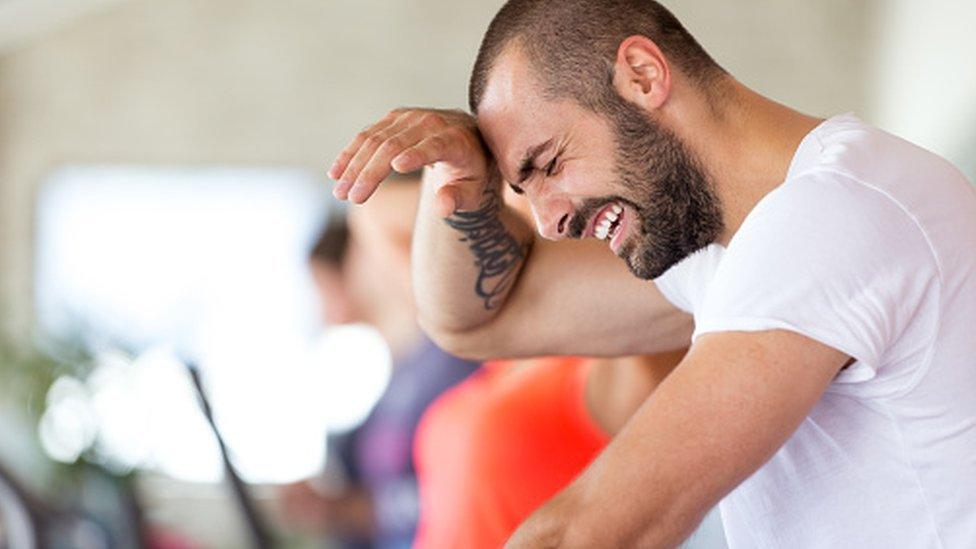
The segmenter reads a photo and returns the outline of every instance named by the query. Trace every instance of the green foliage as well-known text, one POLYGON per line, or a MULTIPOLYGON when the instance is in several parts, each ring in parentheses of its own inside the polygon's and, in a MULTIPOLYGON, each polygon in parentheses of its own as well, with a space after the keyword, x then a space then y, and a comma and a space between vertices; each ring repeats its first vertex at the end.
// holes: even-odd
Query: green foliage
POLYGON ((40 346, 28 344, 18 344, 3 337, 0 341, 0 397, 10 404, 23 411, 36 422, 45 410, 45 397, 50 386, 61 375, 71 375, 83 380, 92 369, 92 358, 81 345, 67 344, 50 345, 48 350, 42 350, 40 346))

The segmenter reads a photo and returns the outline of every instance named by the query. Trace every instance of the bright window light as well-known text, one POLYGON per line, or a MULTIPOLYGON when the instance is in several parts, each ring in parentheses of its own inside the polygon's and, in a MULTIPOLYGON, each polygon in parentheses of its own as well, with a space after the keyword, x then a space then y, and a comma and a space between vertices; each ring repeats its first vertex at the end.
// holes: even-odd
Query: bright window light
MULTIPOLYGON (((98 368, 87 382, 98 433, 96 449, 123 467, 150 467, 185 480, 215 480, 221 475, 217 448, 203 420, 178 357, 191 357, 200 366, 221 430, 245 479, 258 482, 288 481, 314 474, 322 464, 326 429, 346 429, 362 420, 381 392, 389 376, 389 354, 379 338, 360 326, 324 334, 317 318, 318 306, 305 261, 308 248, 323 222, 329 198, 323 183, 305 171, 281 169, 178 169, 114 166, 65 168, 56 173, 43 188, 38 201, 36 296, 38 319, 44 332, 60 338, 79 338, 99 351, 98 368), (123 348, 136 354, 133 360, 111 349, 123 348)), ((50 446, 69 456, 85 438, 79 426, 57 425, 58 419, 71 417, 64 405, 49 416, 43 430, 50 446)))

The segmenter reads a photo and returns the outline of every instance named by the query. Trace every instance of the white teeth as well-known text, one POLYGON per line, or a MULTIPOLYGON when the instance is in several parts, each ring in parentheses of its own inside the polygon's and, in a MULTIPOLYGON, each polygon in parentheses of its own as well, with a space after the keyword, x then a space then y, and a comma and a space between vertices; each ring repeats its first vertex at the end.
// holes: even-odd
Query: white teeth
POLYGON ((609 237, 611 225, 619 219, 620 215, 623 211, 623 207, 618 204, 613 204, 611 208, 608 208, 594 228, 594 236, 599 239, 603 240, 609 237))
POLYGON ((594 233, 597 238, 602 240, 606 238, 609 233, 610 228, 610 224, 601 222, 595 229, 594 233))

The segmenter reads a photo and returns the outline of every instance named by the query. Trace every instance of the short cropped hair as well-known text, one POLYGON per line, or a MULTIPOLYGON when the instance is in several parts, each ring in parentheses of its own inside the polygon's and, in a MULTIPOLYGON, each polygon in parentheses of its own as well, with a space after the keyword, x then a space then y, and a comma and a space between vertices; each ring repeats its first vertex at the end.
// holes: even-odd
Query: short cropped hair
POLYGON ((620 43, 631 35, 643 35, 654 41, 671 63, 703 88, 707 88, 725 72, 709 55, 669 10, 655 0, 509 0, 494 17, 483 39, 471 75, 469 87, 469 105, 472 113, 476 113, 484 94, 488 77, 498 57, 511 45, 518 45, 527 57, 550 99, 573 98, 583 106, 598 111, 612 85, 614 64, 620 43))

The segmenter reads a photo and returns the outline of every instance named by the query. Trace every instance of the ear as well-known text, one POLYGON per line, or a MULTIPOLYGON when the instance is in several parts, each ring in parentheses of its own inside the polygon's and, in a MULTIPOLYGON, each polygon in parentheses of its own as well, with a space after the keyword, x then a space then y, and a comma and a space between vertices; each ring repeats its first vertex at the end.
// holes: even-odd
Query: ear
POLYGON ((618 49, 615 61, 613 83, 618 92, 625 100, 643 107, 649 111, 654 111, 663 105, 669 97, 671 88, 671 75, 668 62, 659 47, 647 37, 636 35, 624 39, 618 49))

